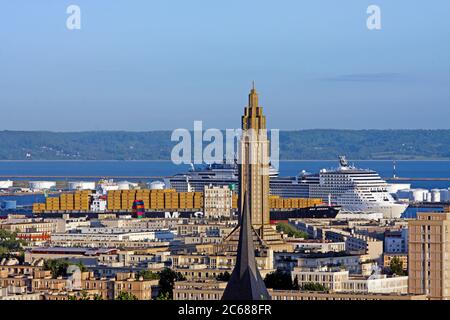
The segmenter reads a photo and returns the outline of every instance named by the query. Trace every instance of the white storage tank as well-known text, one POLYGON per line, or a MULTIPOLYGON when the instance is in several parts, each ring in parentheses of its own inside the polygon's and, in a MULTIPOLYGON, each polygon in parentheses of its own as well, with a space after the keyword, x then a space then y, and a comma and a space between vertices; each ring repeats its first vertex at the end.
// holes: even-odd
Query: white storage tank
POLYGON ((118 185, 107 184, 103 184, 99 186, 99 189, 101 189, 105 195, 108 191, 114 191, 119 190, 118 185))
POLYGON ((85 181, 70 181, 68 184, 69 191, 70 190, 95 190, 95 182, 85 181))
POLYGON ((8 189, 13 187, 13 181, 9 180, 5 180, 7 181, 0 181, 0 189, 8 189))
POLYGON ((30 181, 29 184, 30 189, 33 190, 46 190, 51 189, 56 187, 56 182, 54 181, 30 181))
POLYGON ((160 181, 154 181, 148 184, 149 188, 149 189, 154 190, 161 190, 166 188, 166 186, 164 182, 160 181))
POLYGON ((119 190, 127 190, 134 189, 138 187, 138 185, 139 184, 126 181, 121 181, 117 183, 118 189, 119 190))
POLYGON ((107 194, 108 191, 114 191, 118 190, 118 185, 112 180, 101 180, 98 184, 98 190, 103 194, 107 194))
POLYGON ((445 202, 449 201, 449 193, 447 189, 441 189, 440 192, 440 198, 441 202, 445 202))
POLYGON ((411 196, 410 200, 416 202, 423 202, 424 200, 424 191, 426 190, 420 189, 412 189, 411 192, 411 196))
POLYGON ((440 202, 441 200, 440 194, 440 190, 436 189, 432 189, 430 193, 431 193, 431 202, 440 202))

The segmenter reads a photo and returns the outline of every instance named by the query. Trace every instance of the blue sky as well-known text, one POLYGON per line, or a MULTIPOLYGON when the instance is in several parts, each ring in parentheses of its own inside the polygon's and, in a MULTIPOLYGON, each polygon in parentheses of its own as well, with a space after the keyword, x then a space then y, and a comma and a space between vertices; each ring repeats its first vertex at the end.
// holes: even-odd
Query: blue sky
POLYGON ((359 129, 366 128, 450 128, 450 2, 446 0, 421 1, 394 0, 280 0, 127 0, 18 0, 10 1, 2 0, 0 6, 0 109, 2 113, 0 130, 42 130, 65 131, 100 130, 150 130, 180 128, 192 128, 194 120, 204 120, 204 127, 238 128, 251 83, 254 79, 271 128, 290 129, 333 128, 359 129), (69 31, 66 27, 66 7, 75 3, 81 7, 82 30, 69 31), (382 30, 370 31, 366 28, 367 8, 371 3, 381 7, 382 30))

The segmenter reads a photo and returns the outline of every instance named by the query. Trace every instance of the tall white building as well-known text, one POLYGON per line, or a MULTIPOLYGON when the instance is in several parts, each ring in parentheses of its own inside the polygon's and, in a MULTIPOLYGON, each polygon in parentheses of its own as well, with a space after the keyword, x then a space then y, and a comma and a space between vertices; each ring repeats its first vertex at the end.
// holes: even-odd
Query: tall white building
POLYGON ((406 294, 408 291, 408 276, 394 277, 389 277, 383 274, 368 276, 350 276, 348 271, 344 270, 330 270, 327 268, 321 268, 314 270, 306 270, 299 268, 294 268, 292 274, 292 278, 298 283, 301 288, 304 285, 313 283, 320 284, 333 292, 341 292, 367 294, 367 293, 402 294, 406 294))
POLYGON ((204 213, 206 218, 210 218, 231 217, 232 211, 232 192, 228 186, 205 186, 204 191, 204 213))

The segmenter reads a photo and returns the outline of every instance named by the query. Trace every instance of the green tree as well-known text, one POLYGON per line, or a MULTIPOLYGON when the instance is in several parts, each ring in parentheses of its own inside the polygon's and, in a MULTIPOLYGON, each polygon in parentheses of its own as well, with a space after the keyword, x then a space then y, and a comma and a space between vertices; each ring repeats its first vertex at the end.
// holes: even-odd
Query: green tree
POLYGON ((98 294, 94 294, 93 299, 94 300, 103 300, 103 297, 102 296, 98 294))
POLYGON ((276 228, 278 232, 282 232, 286 234, 290 237, 301 238, 308 238, 308 234, 299 230, 292 225, 288 223, 283 222, 279 222, 276 227, 276 228))
POLYGON ((216 280, 221 281, 222 281, 226 282, 230 280, 231 276, 231 274, 227 271, 223 272, 225 273, 219 273, 221 274, 217 275, 216 280))
POLYGON ((123 291, 118 294, 118 296, 114 299, 117 300, 138 300, 138 298, 134 295, 128 292, 123 291))
POLYGON ((44 269, 46 270, 50 270, 53 278, 56 278, 60 276, 65 277, 67 276, 67 270, 70 265, 74 265, 79 267, 81 272, 83 272, 87 271, 87 269, 82 262, 76 263, 71 262, 65 259, 53 259, 51 260, 46 260, 44 264, 44 269))
POLYGON ((160 290, 160 294, 167 295, 169 299, 173 299, 173 291, 174 283, 177 281, 185 281, 186 279, 181 273, 173 271, 173 270, 169 268, 166 268, 160 272, 160 278, 159 282, 160 290))
POLYGON ((390 262, 390 269, 392 273, 397 275, 402 276, 406 275, 406 273, 403 268, 403 262, 397 257, 393 257, 390 262))
POLYGON ((328 288, 323 285, 319 283, 305 283, 301 288, 301 290, 306 291, 328 291, 328 288))
MULTIPOLYGON (((71 295, 68 296, 68 300, 78 300, 76 301, 90 300, 90 297, 87 291, 86 290, 82 290, 79 294, 71 295)), ((96 299, 97 294, 95 295, 94 296, 94 300, 102 300, 100 295, 100 299, 96 299)))
POLYGON ((26 241, 17 238, 17 233, 8 231, 9 230, 0 229, 0 258, 5 258, 14 257, 18 258, 23 255, 23 246, 27 244, 26 241))
POLYGON ((168 292, 164 293, 159 293, 156 299, 157 300, 171 300, 168 292))
POLYGON ((82 292, 81 290, 81 295, 79 300, 90 300, 89 296, 87 291, 83 290, 82 292))
POLYGON ((145 280, 159 280, 160 278, 160 277, 159 273, 153 272, 150 270, 143 270, 136 273, 136 279, 138 279, 141 277, 145 280))
POLYGON ((278 270, 277 271, 267 274, 264 280, 265 283, 267 288, 270 288, 278 290, 291 290, 293 289, 293 285, 291 275, 292 274, 278 270))

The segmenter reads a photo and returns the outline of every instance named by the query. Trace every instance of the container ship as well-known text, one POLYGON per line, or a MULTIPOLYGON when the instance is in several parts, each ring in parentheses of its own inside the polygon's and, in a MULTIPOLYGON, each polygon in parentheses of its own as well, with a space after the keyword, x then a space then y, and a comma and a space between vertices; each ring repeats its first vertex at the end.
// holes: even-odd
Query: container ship
MULTIPOLYGON (((46 198, 46 203, 34 203, 33 208, 33 213, 42 216, 56 216, 64 214, 75 217, 80 216, 96 217, 100 214, 132 215, 138 218, 148 217, 159 218, 201 218, 205 216, 205 200, 203 192, 178 192, 174 189, 138 189, 136 190, 110 190, 107 195, 103 195, 89 191, 78 191, 73 194, 62 194, 58 197, 46 198)), ((336 206, 325 206, 321 198, 284 198, 277 196, 269 196, 270 219, 276 221, 297 218, 335 218, 340 208, 336 206)), ((238 195, 231 193, 231 202, 226 215, 228 217, 237 211, 238 201, 238 195)))
MULTIPOLYGON (((301 208, 290 210, 270 210, 270 218, 272 224, 280 221, 286 221, 290 219, 330 219, 335 218, 340 211, 340 207, 336 206, 330 206, 322 205, 320 206, 301 208)), ((157 211, 143 211, 136 213, 125 211, 113 212, 118 216, 127 216, 132 215, 136 218, 158 218, 162 219, 183 218, 189 219, 194 218, 202 218, 204 215, 202 211, 175 211, 166 210, 168 211, 159 210, 157 211)), ((104 214, 108 212, 101 213, 89 211, 91 212, 74 212, 66 213, 44 212, 38 215, 42 218, 61 217, 66 214, 73 218, 78 217, 98 218, 99 214, 104 214)))

